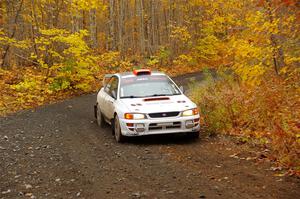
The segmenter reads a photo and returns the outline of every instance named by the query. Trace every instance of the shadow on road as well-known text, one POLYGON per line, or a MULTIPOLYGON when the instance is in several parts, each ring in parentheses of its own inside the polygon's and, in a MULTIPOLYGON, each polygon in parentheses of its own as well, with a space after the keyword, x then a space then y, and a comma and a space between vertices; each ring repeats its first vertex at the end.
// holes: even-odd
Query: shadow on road
POLYGON ((149 135, 138 137, 128 137, 128 138, 125 143, 125 144, 144 145, 161 145, 178 144, 182 145, 189 144, 193 143, 200 142, 200 139, 193 139, 188 137, 184 135, 178 134, 170 134, 168 135, 149 135))

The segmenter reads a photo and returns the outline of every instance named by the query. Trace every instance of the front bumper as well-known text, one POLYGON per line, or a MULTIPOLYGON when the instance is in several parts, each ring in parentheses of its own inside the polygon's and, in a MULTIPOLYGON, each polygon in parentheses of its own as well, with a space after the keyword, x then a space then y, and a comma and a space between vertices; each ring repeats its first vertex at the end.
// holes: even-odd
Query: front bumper
POLYGON ((172 118, 160 118, 154 119, 134 120, 120 119, 120 121, 121 131, 124 136, 138 136, 149 135, 162 134, 181 133, 196 132, 200 130, 199 117, 200 119, 199 115, 195 115, 197 116, 180 117, 172 118))

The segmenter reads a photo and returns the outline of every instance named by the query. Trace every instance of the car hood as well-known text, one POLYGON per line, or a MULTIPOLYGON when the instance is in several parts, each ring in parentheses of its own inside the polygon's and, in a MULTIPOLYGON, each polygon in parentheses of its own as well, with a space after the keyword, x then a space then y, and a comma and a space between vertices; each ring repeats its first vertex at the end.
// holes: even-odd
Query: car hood
POLYGON ((193 102, 184 95, 176 95, 172 96, 161 96, 157 97, 141 98, 132 98, 120 99, 123 104, 129 109, 129 112, 152 113, 162 112, 181 111, 189 109, 197 107, 196 106, 193 102))

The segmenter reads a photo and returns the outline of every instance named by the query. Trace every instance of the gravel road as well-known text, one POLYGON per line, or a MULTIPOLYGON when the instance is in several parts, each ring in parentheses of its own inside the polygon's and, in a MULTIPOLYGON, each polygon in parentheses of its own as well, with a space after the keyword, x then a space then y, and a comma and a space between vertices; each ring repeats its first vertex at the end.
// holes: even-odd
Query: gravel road
MULTIPOLYGON (((214 137, 203 136, 198 140, 191 140, 183 136, 155 136, 132 139, 123 144, 116 143, 113 137, 109 126, 101 129, 96 125, 93 116, 93 107, 95 100, 95 94, 90 94, 32 110, 23 111, 7 117, 0 118, 0 198, 113 198, 265 198, 286 198, 295 199, 300 196, 300 180, 294 177, 285 177, 275 176, 279 171, 271 171, 272 164, 262 160, 265 156, 246 144, 236 143, 229 138, 220 136, 214 137)), ((177 77, 176 80, 184 84, 192 77, 199 79, 203 78, 201 74, 196 73, 177 77)))

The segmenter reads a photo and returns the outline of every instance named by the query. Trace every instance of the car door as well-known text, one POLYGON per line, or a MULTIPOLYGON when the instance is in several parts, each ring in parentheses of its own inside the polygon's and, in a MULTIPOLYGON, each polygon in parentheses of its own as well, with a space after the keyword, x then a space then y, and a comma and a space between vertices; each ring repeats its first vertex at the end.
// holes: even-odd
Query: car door
POLYGON ((118 86, 119 82, 118 77, 114 76, 115 77, 112 77, 109 83, 110 83, 110 86, 108 94, 106 98, 106 115, 109 120, 113 119, 114 115, 114 111, 115 107, 114 107, 116 99, 117 99, 118 91, 118 86))
POLYGON ((109 79, 106 84, 104 88, 103 89, 102 93, 100 97, 102 98, 98 101, 103 115, 107 118, 109 117, 107 116, 109 111, 108 110, 107 103, 107 99, 110 93, 111 84, 112 78, 109 78, 109 79))

